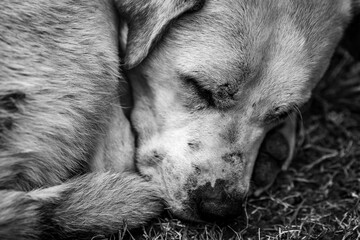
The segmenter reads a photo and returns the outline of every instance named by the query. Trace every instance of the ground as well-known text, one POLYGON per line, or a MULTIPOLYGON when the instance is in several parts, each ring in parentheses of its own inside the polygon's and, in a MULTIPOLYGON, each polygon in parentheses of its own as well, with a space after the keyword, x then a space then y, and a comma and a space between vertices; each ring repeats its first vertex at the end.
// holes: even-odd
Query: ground
POLYGON ((335 239, 360 239, 360 73, 360 63, 353 60, 345 50, 339 49, 335 55, 328 72, 315 90, 308 109, 302 116, 304 127, 304 141, 300 146, 293 162, 288 171, 281 173, 271 188, 260 196, 248 198, 247 209, 249 220, 246 228, 242 229, 237 222, 226 226, 212 225, 196 225, 175 219, 168 214, 153 221, 150 225, 134 231, 123 230, 110 238, 115 239, 241 239, 335 239))

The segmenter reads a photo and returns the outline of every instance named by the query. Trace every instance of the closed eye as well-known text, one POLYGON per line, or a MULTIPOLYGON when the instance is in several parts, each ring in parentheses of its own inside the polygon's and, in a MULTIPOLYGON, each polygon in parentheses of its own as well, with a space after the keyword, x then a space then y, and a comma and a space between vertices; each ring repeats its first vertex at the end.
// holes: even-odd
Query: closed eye
POLYGON ((186 85, 191 88, 195 92, 197 96, 206 102, 208 106, 213 107, 215 106, 214 98, 213 97, 213 93, 209 90, 200 85, 198 81, 193 77, 189 76, 181 76, 181 78, 185 85, 186 85))
POLYGON ((265 115, 264 122, 267 124, 275 124, 279 123, 283 121, 292 113, 293 113, 294 109, 295 108, 292 108, 281 110, 277 108, 278 109, 273 110, 269 113, 265 115))

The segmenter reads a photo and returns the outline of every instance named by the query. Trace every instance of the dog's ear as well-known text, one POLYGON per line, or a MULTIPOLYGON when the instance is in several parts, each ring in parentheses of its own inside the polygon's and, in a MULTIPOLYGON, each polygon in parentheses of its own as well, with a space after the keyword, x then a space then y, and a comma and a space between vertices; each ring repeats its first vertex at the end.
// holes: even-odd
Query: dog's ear
POLYGON ((148 54, 158 39, 159 39, 166 28, 171 22, 182 14, 186 12, 199 10, 204 5, 204 0, 115 0, 121 18, 124 18, 128 25, 128 33, 124 61, 124 67, 130 69, 138 65, 148 54))

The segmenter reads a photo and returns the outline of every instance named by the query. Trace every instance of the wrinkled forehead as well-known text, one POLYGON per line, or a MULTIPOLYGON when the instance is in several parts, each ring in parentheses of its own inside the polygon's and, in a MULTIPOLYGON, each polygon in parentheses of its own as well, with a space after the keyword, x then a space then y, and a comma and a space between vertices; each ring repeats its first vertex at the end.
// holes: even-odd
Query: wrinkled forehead
POLYGON ((179 62, 187 69, 194 68, 212 72, 222 77, 226 74, 232 73, 236 76, 227 76, 231 78, 240 78, 248 73, 255 73, 267 59, 280 52, 294 56, 299 56, 299 61, 307 55, 307 60, 319 61, 316 57, 332 47, 329 40, 341 34, 342 27, 349 16, 350 5, 348 0, 335 1, 323 0, 238 0, 208 0, 201 11, 183 16, 174 26, 167 38, 171 45, 177 47, 179 62))

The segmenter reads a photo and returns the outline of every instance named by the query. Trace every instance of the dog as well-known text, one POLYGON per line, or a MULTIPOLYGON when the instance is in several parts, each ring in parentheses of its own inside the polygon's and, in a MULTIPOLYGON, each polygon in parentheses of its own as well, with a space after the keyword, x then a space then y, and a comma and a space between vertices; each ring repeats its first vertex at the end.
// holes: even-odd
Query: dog
MULTIPOLYGON (((41 1, 36 3, 5 0, 1 2, 0 74, 0 239, 86 239, 98 234, 110 233, 123 226, 135 227, 158 214, 163 209, 163 200, 176 216, 195 221, 204 221, 232 217, 243 214, 241 202, 248 191, 258 149, 266 133, 286 117, 291 109, 309 99, 312 88, 325 70, 331 55, 352 15, 353 4, 350 0, 342 1, 311 0, 307 1, 266 1, 166 0, 70 1, 57 2, 41 1), (119 69, 118 17, 126 21, 129 29, 123 63, 133 87, 134 109, 131 114, 131 121, 136 132, 136 151, 129 124, 120 106, 120 81, 124 77, 119 69), (132 158, 135 154, 136 166, 142 177, 135 174, 132 158), (316 45, 325 40, 326 44, 316 45)), ((288 139, 294 139, 292 122, 288 120, 282 129, 288 139)))
POLYGON ((0 238, 8 240, 17 239, 89 239, 95 235, 115 232, 126 224, 129 228, 138 226, 161 212, 163 208, 161 193, 154 184, 148 182, 134 172, 134 140, 129 123, 125 117, 120 102, 120 84, 124 79, 120 67, 118 32, 119 17, 126 20, 129 26, 129 33, 124 61, 129 68, 138 64, 145 58, 168 25, 185 12, 194 11, 199 7, 199 0, 117 0, 97 0, 93 1, 77 0, 52 1, 42 0, 37 2, 4 0, 0 4, 0 206, 0 238))
MULTIPOLYGON (((293 113, 310 99, 312 90, 327 68, 332 55, 344 32, 354 15, 359 2, 348 0, 306 0, 277 1, 273 0, 231 0, 225 1, 205 0, 203 6, 199 11, 182 15, 174 22, 144 61, 127 72, 134 91, 134 108, 131 115, 131 121, 137 134, 136 165, 141 175, 160 186, 164 198, 174 215, 184 219, 200 222, 231 219, 245 214, 242 204, 249 190, 255 163, 261 143, 268 132, 280 123, 285 121, 283 131, 290 145, 289 156, 283 163, 283 168, 287 167, 294 151, 295 128, 293 113)), ((273 168, 269 165, 265 170, 273 168)))

